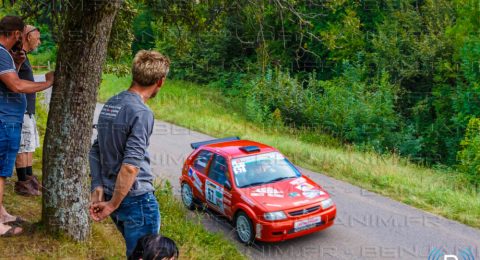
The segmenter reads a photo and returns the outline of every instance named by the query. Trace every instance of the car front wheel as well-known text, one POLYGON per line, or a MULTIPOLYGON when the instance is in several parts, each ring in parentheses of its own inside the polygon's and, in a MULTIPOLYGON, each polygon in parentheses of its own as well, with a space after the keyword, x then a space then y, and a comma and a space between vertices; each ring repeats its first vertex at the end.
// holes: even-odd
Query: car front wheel
POLYGON ((237 235, 240 241, 245 244, 248 245, 252 244, 254 240, 254 231, 252 222, 245 212, 239 212, 236 217, 235 222, 235 224, 237 235))

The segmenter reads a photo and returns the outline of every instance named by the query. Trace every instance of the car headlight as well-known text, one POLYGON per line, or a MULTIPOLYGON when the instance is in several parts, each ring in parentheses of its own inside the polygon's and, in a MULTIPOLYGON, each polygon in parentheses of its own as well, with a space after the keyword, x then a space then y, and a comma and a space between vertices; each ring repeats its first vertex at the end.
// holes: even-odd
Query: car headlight
POLYGON ((334 204, 332 199, 330 198, 327 199, 322 201, 321 200, 321 205, 322 209, 326 209, 332 207, 334 204))
POLYGON ((282 220, 287 218, 284 212, 282 211, 277 211, 275 212, 269 212, 264 214, 264 218, 269 221, 282 220))

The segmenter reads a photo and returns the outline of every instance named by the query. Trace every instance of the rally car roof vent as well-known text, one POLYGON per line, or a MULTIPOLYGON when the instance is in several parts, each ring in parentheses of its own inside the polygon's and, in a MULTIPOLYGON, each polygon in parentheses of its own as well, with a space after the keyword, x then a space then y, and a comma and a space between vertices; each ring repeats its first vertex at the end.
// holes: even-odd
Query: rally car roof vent
POLYGON ((244 152, 248 153, 259 152, 260 150, 261 149, 257 146, 242 146, 244 147, 240 147, 239 149, 244 152))
POLYGON ((200 147, 201 146, 211 144, 220 143, 224 142, 240 140, 240 138, 238 137, 229 137, 225 138, 222 138, 205 141, 201 142, 191 143, 191 145, 192 149, 196 149, 200 147))

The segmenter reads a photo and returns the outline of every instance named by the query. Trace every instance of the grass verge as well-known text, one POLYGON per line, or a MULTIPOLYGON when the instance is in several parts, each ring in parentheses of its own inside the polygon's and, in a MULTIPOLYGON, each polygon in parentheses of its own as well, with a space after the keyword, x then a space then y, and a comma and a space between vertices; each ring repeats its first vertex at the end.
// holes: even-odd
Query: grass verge
MULTIPOLYGON (((371 152, 359 152, 347 147, 340 147, 332 146, 328 139, 320 133, 314 133, 307 131, 299 131, 281 127, 263 126, 249 122, 244 115, 241 101, 226 97, 217 89, 181 81, 168 81, 159 93, 157 97, 149 102, 156 118, 182 126, 217 137, 237 135, 245 139, 250 139, 274 146, 291 158, 298 165, 334 177, 416 207, 479 228, 480 224, 480 198, 478 190, 466 184, 461 174, 451 170, 433 169, 420 166, 394 155, 381 155, 371 152)), ((99 96, 99 101, 105 101, 113 95, 128 88, 130 81, 129 77, 119 78, 113 75, 104 75, 99 96)))
MULTIPOLYGON (((23 197, 15 194, 13 189, 15 177, 8 179, 4 202, 5 206, 10 213, 23 217, 31 223, 24 226, 25 231, 22 235, 10 238, 0 239, 0 259, 115 259, 124 259, 125 249, 124 240, 110 219, 92 225, 92 234, 88 241, 82 243, 78 243, 65 238, 55 238, 47 234, 41 223, 41 197, 23 197)), ((181 203, 172 194, 171 187, 168 183, 158 186, 156 194, 161 206, 162 225, 161 230, 162 234, 175 240, 180 250, 180 259, 240 259, 244 258, 233 244, 221 235, 208 232, 201 223, 201 219, 198 213, 192 213, 185 209, 181 203)), ((37 102, 37 122, 42 141, 44 136, 47 115, 46 108, 37 102)), ((35 152, 34 167, 35 175, 41 176, 41 147, 35 152)))
MULTIPOLYGON (((5 199, 5 206, 12 213, 28 220, 31 224, 24 226, 25 231, 22 235, 10 238, 0 239, 0 246, 1 250, 0 259, 81 259, 123 259, 125 250, 124 241, 110 218, 100 223, 93 223, 91 236, 89 240, 83 243, 77 243, 65 238, 54 238, 46 233, 41 223, 41 198, 27 198, 16 195, 13 191, 13 181, 7 184, 5 199)), ((162 223, 161 230, 162 234, 173 239, 179 247, 180 253, 180 259, 241 259, 245 258, 234 245, 220 234, 208 232, 201 223, 200 213, 192 213, 186 210, 180 202, 173 196, 170 186, 166 184, 158 187, 156 195, 161 206, 161 213, 162 223)))

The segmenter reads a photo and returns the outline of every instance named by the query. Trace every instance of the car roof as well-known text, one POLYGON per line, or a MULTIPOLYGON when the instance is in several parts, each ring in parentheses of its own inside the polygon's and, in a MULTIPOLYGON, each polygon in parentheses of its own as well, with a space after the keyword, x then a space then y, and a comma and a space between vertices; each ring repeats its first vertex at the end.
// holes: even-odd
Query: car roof
POLYGON ((208 144, 199 148, 209 148, 214 151, 222 153, 229 156, 233 158, 236 157, 251 155, 277 151, 276 149, 272 147, 258 142, 247 140, 234 140, 236 141, 231 141, 208 144), (240 149, 242 147, 247 147, 250 146, 254 146, 258 147, 261 151, 251 152, 246 152, 240 149))

